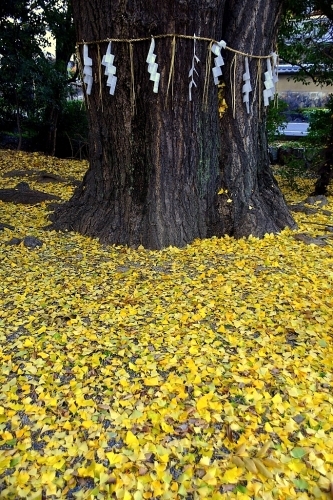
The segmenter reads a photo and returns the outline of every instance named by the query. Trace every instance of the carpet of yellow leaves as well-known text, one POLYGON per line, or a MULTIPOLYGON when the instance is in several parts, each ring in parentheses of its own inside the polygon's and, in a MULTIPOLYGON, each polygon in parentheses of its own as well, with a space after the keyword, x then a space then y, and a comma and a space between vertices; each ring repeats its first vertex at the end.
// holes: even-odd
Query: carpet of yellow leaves
MULTIPOLYGON (((97 241, 72 233, 45 232, 42 228, 48 223, 46 205, 26 206, 0 202, 0 222, 14 225, 16 230, 0 232, 0 364, 0 498, 37 500, 52 499, 194 499, 284 500, 328 499, 333 497, 333 291, 333 248, 308 245, 294 239, 291 230, 257 239, 214 238, 195 242, 183 249, 169 248, 160 252, 101 246, 97 241), (23 238, 27 235, 37 236, 45 243, 37 250, 3 244, 13 237, 23 238)), ((13 187, 21 180, 1 177, 6 170, 34 168, 81 179, 86 163, 0 151, 0 188, 13 187)), ((323 233, 323 227, 305 222, 333 223, 331 217, 320 212, 314 215, 295 214, 301 232, 323 233)), ((26 178, 30 186, 68 199, 73 188, 59 184, 38 185, 26 178)), ((287 192, 288 199, 296 200, 295 193, 287 192)))

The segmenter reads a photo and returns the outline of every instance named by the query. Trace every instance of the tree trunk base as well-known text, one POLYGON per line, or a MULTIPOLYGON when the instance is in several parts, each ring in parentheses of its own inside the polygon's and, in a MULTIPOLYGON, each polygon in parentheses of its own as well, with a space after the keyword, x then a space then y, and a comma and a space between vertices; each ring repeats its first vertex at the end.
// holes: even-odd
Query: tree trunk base
MULTIPOLYGON (((230 198, 228 193, 216 195, 213 208, 207 216, 206 224, 189 224, 187 233, 180 224, 172 226, 172 220, 167 227, 156 227, 156 222, 151 224, 147 215, 148 207, 132 206, 131 211, 121 216, 119 208, 113 203, 106 201, 97 204, 86 201, 84 182, 78 189, 73 198, 68 202, 56 207, 54 213, 50 214, 49 218, 52 222, 50 229, 74 231, 93 238, 98 238, 101 243, 136 247, 140 245, 153 250, 173 246, 182 247, 198 238, 221 237, 228 235, 237 238, 252 236, 261 238, 268 233, 278 233, 285 228, 297 229, 297 226, 280 191, 271 172, 266 179, 271 185, 251 198, 251 205, 243 203, 236 203, 230 198)), ((198 200, 192 200, 196 205, 198 200)))

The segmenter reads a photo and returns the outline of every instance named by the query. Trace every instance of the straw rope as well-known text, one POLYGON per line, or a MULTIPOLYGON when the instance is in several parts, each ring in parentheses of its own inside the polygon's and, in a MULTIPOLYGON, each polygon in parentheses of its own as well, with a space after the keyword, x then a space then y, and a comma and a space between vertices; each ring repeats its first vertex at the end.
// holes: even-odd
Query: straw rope
POLYGON ((103 108, 102 91, 102 83, 101 64, 101 60, 100 47, 99 45, 97 46, 98 50, 98 66, 99 70, 98 71, 99 89, 99 97, 101 105, 101 106, 103 112, 103 108))
POLYGON ((203 102, 202 107, 204 111, 208 111, 208 104, 209 84, 209 80, 211 72, 211 68, 212 64, 211 65, 212 60, 211 53, 213 42, 210 42, 207 51, 206 68, 206 72, 204 85, 203 98, 203 102))
MULTIPOLYGON (((174 38, 195 40, 204 41, 211 43, 219 43, 218 41, 211 38, 196 36, 185 35, 175 34, 161 34, 147 37, 135 38, 124 39, 116 38, 108 38, 99 40, 91 41, 78 41, 76 45, 89 45, 105 43, 113 42, 120 43, 125 43, 132 44, 138 42, 146 41, 151 40, 151 38, 157 39, 166 38, 174 38)), ((270 55, 264 56, 256 55, 243 52, 232 48, 226 45, 225 49, 239 55, 246 56, 251 58, 260 59, 267 59, 271 57, 270 55)))
POLYGON ((165 102, 165 107, 167 107, 167 103, 170 86, 171 83, 171 90, 172 96, 173 98, 174 80, 174 68, 176 49, 176 37, 173 37, 172 42, 172 51, 170 67, 168 82, 166 95, 165 102))
MULTIPOLYGON (((125 39, 115 38, 109 38, 92 41, 78 41, 76 44, 76 55, 78 62, 79 71, 83 81, 83 67, 80 52, 80 46, 87 45, 97 45, 97 51, 99 71, 98 75, 99 91, 99 98, 103 110, 102 91, 101 58, 100 49, 100 44, 112 42, 128 44, 129 48, 131 78, 130 93, 132 117, 135 115, 136 101, 133 44, 138 42, 149 41, 153 38, 155 39, 172 38, 171 47, 171 60, 165 102, 165 109, 167 105, 170 88, 173 98, 174 82, 174 73, 177 39, 182 39, 204 41, 209 43, 206 60, 206 70, 203 93, 202 108, 206 112, 208 108, 209 80, 212 66, 211 51, 213 44, 219 44, 219 42, 211 38, 196 36, 173 34, 162 34, 146 37, 125 39)), ((258 87, 259 110, 261 107, 261 100, 262 84, 260 76, 262 69, 262 61, 271 58, 271 54, 267 55, 259 55, 251 54, 238 50, 232 48, 226 45, 224 49, 232 52, 234 56, 231 63, 230 74, 232 109, 233 115, 235 118, 236 110, 236 77, 237 57, 238 55, 257 60, 257 71, 254 94, 256 97, 256 93, 258 87)), ((87 107, 89 107, 89 102, 87 94, 86 97, 87 107)), ((251 108, 253 111, 255 96, 251 108)))
POLYGON ((132 115, 133 117, 135 113, 135 109, 136 97, 135 90, 134 71, 134 66, 133 51, 133 47, 132 43, 129 43, 130 60, 131 74, 131 105, 132 115))
POLYGON ((232 106, 233 118, 235 118, 236 110, 236 85, 235 83, 236 79, 237 59, 237 54, 235 54, 231 63, 230 70, 230 80, 231 92, 232 106))

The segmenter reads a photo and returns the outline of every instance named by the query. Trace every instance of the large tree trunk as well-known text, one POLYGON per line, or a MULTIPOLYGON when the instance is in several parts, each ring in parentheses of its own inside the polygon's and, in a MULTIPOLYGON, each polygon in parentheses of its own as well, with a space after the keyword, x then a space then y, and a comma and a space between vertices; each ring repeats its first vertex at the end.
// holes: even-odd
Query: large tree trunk
MULTIPOLYGON (((244 57, 228 51, 225 74, 232 77, 226 84, 226 99, 229 104, 229 109, 222 121, 222 152, 221 173, 224 187, 228 188, 228 195, 221 198, 224 220, 228 221, 227 232, 237 237, 252 235, 261 236, 266 233, 274 233, 286 226, 295 227, 269 165, 268 148, 265 127, 265 112, 263 108, 263 73, 266 69, 267 60, 263 59, 253 59, 249 61, 252 87, 250 109, 250 114, 246 112, 239 86, 244 72, 244 57), (236 98, 233 104, 234 83, 236 87, 236 98), (232 200, 228 204, 227 199, 232 200)), ((224 13, 223 36, 233 49, 241 52, 267 56, 273 51, 282 2, 278 0, 270 1, 261 0, 252 3, 241 0, 232 1, 232 7, 224 13)))
MULTIPOLYGON (((92 94, 87 98, 90 133, 90 166, 81 186, 70 201, 55 212, 53 218, 54 228, 75 230, 109 243, 137 245, 158 249, 169 245, 182 246, 198 238, 214 235, 262 235, 294 224, 270 171, 264 127, 257 95, 252 114, 248 116, 241 101, 242 69, 238 66, 236 117, 232 118, 231 103, 220 132, 216 88, 209 76, 208 111, 203 109, 203 99, 208 43, 197 41, 196 48, 200 62, 196 66, 199 74, 194 76, 198 87, 192 89, 193 100, 189 102, 189 71, 192 62, 194 40, 177 38, 173 85, 167 97, 173 38, 156 39, 155 51, 161 74, 159 94, 153 93, 146 62, 150 41, 133 43, 134 83, 131 78, 129 43, 117 42, 112 44, 118 79, 115 96, 108 95, 104 75, 100 89, 98 65, 99 55, 97 45, 89 45, 89 56, 93 58, 94 80, 92 94), (221 186, 229 190, 230 196, 218 195, 221 186), (132 82, 135 93, 135 108, 133 105, 132 82)), ((168 2, 132 1, 72 0, 78 40, 101 40, 109 37, 124 39, 171 33, 219 39, 223 37, 231 47, 252 53, 265 54, 272 50, 272 42, 276 29, 275 23, 279 13, 279 1, 258 1, 254 10, 246 9, 247 0, 206 0, 202 3, 191 0, 172 0, 168 2)), ((223 73, 228 77, 231 63, 229 56, 223 73)), ((105 54, 107 43, 100 44, 100 54, 105 54)))

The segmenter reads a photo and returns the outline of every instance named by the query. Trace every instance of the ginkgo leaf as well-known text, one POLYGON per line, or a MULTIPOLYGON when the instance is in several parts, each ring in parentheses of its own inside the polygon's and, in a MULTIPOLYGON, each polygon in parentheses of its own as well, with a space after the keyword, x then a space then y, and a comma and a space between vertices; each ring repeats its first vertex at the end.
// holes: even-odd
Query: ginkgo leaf
POLYGON ((307 490, 309 488, 309 484, 305 480, 301 479, 294 479, 294 481, 293 481, 296 487, 301 490, 307 490))
POLYGON ((202 410, 203 409, 207 408, 208 404, 208 401, 207 396, 201 396, 197 401, 196 406, 198 411, 202 410))
POLYGON ((122 456, 119 454, 112 452, 108 452, 107 454, 106 452, 106 457, 107 457, 111 466, 122 463, 122 456))
POLYGON ((230 469, 225 472, 221 478, 222 483, 229 483, 233 484, 237 483, 238 480, 241 475, 242 475, 243 471, 241 468, 235 467, 231 469, 230 469))
POLYGON ((55 478, 55 471, 50 470, 48 471, 43 472, 41 476, 41 480, 43 484, 48 484, 53 482, 55 478))
POLYGON ((128 446, 132 448, 137 448, 140 444, 140 443, 137 437, 130 431, 128 431, 126 435, 125 441, 128 446))
POLYGON ((294 447, 290 452, 291 456, 294 458, 298 458, 300 459, 304 457, 307 453, 303 448, 299 447, 294 447))
POLYGON ((144 384, 148 386, 159 386, 160 384, 160 382, 159 377, 151 377, 149 378, 145 378, 144 380, 144 384))
MULTIPOLYGON (((317 247, 294 239, 292 230, 283 230, 280 234, 236 239, 230 236, 197 240, 183 248, 170 247, 160 251, 101 245, 97 240, 69 231, 62 233, 40 229, 48 224, 47 204, 29 206, 0 202, 1 222, 16 228, 0 230, 0 362, 0 455, 1 493, 4 498, 93 498, 170 499, 191 497, 216 500, 243 498, 320 498, 331 493, 333 481, 332 404, 332 371, 333 246, 317 247), (22 245, 6 245, 12 237, 22 240, 29 232, 45 243, 36 252, 22 245)), ((21 170, 32 189, 40 189, 34 170, 82 180, 88 163, 0 150, 0 186, 14 188, 20 180, 3 174, 21 170)), ((294 213, 300 232, 316 237, 323 235, 325 227, 332 224, 331 217, 320 209, 311 216, 294 213)), ((43 184, 43 190, 68 201, 74 190, 70 183, 43 184)), ((289 204, 301 201, 304 194, 287 189, 283 190, 289 204)), ((315 178, 299 180, 303 193, 312 191, 315 178)), ((220 202, 234 199, 224 187, 220 202)), ((331 187, 327 210, 333 211, 331 187)))

